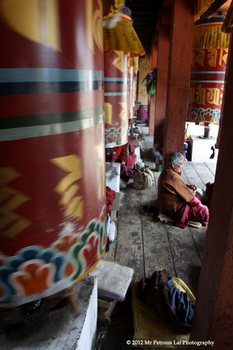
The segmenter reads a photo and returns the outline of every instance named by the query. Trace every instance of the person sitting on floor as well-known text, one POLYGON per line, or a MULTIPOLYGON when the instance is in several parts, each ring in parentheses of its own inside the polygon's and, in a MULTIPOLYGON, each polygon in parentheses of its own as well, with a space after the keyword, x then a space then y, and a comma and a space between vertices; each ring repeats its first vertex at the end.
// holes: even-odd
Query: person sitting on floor
POLYGON ((207 207, 203 205, 198 197, 195 196, 196 186, 192 185, 186 185, 182 178, 181 173, 185 157, 179 152, 171 154, 168 158, 167 165, 160 175, 158 181, 158 203, 160 212, 170 217, 174 220, 176 226, 183 228, 186 227, 189 221, 199 222, 203 226, 207 226, 209 219, 209 211, 207 207))

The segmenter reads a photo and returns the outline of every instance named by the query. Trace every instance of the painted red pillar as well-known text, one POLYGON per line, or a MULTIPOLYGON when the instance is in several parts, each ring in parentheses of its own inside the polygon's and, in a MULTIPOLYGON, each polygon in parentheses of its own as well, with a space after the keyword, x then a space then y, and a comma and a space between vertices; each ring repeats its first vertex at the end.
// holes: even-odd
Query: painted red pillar
POLYGON ((167 98, 166 115, 164 139, 164 156, 169 153, 183 150, 184 132, 184 127, 186 119, 187 107, 190 77, 192 50, 193 16, 194 10, 194 5, 195 1, 175 0, 173 3, 173 11, 171 27, 170 48, 170 55, 168 75, 168 83, 167 98))
POLYGON ((21 304, 53 294, 70 286, 73 280, 80 279, 100 258, 105 248, 105 231, 104 226, 105 192, 104 137, 103 112, 103 54, 102 31, 102 9, 97 0, 89 1, 62 1, 0 2, 0 43, 1 47, 0 68, 0 223, 0 303, 8 303, 21 304))
POLYGON ((210 219, 205 247, 203 263, 200 276, 197 297, 197 302, 192 333, 192 339, 197 340, 211 340, 215 342, 213 349, 232 349, 233 339, 233 300, 232 296, 233 284, 233 266, 232 262, 233 252, 233 211, 232 207, 233 199, 233 188, 232 184, 233 172, 233 167, 232 116, 233 76, 233 38, 231 33, 231 41, 229 49, 223 105, 222 118, 222 122, 218 160, 210 219))
POLYGON ((154 143, 156 148, 161 151, 163 144, 164 130, 164 126, 166 115, 167 89, 168 91, 168 75, 169 57, 170 39, 171 17, 171 7, 164 7, 163 10, 159 26, 158 37, 158 60, 157 83, 157 90, 155 104, 155 116, 154 139, 154 143))

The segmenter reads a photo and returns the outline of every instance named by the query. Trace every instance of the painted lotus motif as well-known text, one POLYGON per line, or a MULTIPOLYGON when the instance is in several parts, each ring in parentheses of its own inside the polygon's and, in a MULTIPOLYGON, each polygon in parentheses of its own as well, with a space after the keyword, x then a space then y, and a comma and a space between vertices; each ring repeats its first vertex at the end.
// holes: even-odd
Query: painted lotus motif
POLYGON ((44 249, 42 246, 31 246, 20 250, 16 256, 10 257, 6 260, 5 265, 0 267, 0 283, 2 291, 0 301, 9 301, 14 295, 23 296, 30 296, 35 294, 39 294, 52 287, 55 283, 69 275, 73 269, 65 254, 59 252, 51 248, 44 249))
POLYGON ((100 215, 100 220, 97 219, 91 220, 83 232, 79 234, 75 233, 63 234, 48 248, 44 248, 41 246, 33 246, 27 247, 19 251, 15 256, 9 257, 0 254, 0 302, 12 302, 15 298, 26 297, 32 297, 37 298, 41 297, 50 290, 56 289, 57 284, 62 282, 65 289, 65 283, 72 283, 70 281, 80 279, 92 267, 96 264, 105 250, 106 238, 104 231, 104 225, 105 209, 103 208, 100 215))
POLYGON ((114 143, 114 145, 120 145, 124 143, 123 140, 122 136, 123 128, 119 127, 118 129, 114 128, 106 129, 105 132, 105 141, 106 145, 108 145, 114 143))
POLYGON ((82 277, 83 271, 86 271, 92 267, 94 263, 96 263, 104 252, 106 244, 106 237, 104 233, 104 224, 96 220, 92 220, 89 224, 86 229, 83 233, 81 238, 79 242, 72 247, 71 251, 71 255, 73 262, 76 266, 76 271, 73 277, 75 280, 79 280, 82 277))
POLYGON ((206 108, 207 109, 203 108, 199 107, 201 108, 190 108, 189 110, 189 114, 192 121, 199 122, 206 122, 217 123, 220 117, 220 110, 216 109, 206 108))

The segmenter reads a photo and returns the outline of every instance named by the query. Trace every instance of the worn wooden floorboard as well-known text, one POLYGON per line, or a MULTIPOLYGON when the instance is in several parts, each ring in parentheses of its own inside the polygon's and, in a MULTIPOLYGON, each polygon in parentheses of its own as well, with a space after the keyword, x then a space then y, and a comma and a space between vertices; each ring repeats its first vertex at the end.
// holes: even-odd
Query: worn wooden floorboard
POLYGON ((163 223, 157 222, 150 217, 147 217, 142 219, 143 231, 144 252, 145 262, 145 270, 146 276, 149 276, 153 271, 165 269, 171 273, 173 276, 175 273, 173 261, 171 254, 171 250, 168 238, 166 227, 163 223))
POLYGON ((188 184, 193 184, 195 185, 199 188, 205 189, 205 183, 201 178, 195 169, 195 168, 192 163, 187 161, 188 162, 185 162, 183 169, 183 174, 181 175, 184 175, 186 179, 188 184))
POLYGON ((217 163, 216 161, 211 161, 213 162, 209 162, 203 163, 207 166, 206 167, 210 169, 213 175, 215 175, 216 171, 217 163))
POLYGON ((182 229, 169 225, 166 225, 168 236, 169 241, 171 249, 172 258, 174 263, 176 276, 180 278, 191 287, 193 291, 196 290, 196 270, 199 269, 201 265, 201 261, 189 229, 188 228, 182 229))
POLYGON ((203 163, 194 163, 193 166, 198 175, 206 185, 207 182, 214 182, 214 176, 212 172, 206 164, 207 163, 201 164, 203 163))
POLYGON ((137 207, 140 207, 141 201, 141 192, 130 187, 127 188, 122 190, 120 203, 119 216, 121 213, 121 209, 123 209, 123 213, 128 208, 133 209, 137 207))
POLYGON ((142 230, 142 226, 141 224, 124 221, 119 221, 118 234, 116 245, 116 254, 115 261, 116 261, 123 265, 130 267, 134 269, 134 274, 135 278, 140 278, 144 277, 144 258, 143 251, 142 230))
POLYGON ((204 248, 204 246, 206 238, 206 234, 207 228, 205 227, 200 228, 202 229, 197 229, 190 227, 189 228, 190 231, 195 245, 199 256, 202 262, 203 258, 204 248))

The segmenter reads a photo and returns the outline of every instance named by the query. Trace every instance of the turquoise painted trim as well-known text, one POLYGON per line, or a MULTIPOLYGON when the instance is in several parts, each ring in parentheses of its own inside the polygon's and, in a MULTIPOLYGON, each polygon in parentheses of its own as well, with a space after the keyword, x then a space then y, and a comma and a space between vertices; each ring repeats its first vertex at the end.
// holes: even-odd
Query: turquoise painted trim
POLYGON ((204 74, 211 74, 209 75, 213 74, 216 75, 214 74, 219 75, 224 75, 225 73, 225 71, 192 71, 191 74, 201 74, 199 75, 204 74))
POLYGON ((74 69, 47 68, 0 68, 0 83, 21 82, 51 82, 70 81, 103 80, 103 71, 84 70, 74 69))
POLYGON ((127 96, 128 92, 126 91, 124 92, 106 92, 105 91, 104 96, 127 96))
POLYGON ((223 80, 191 80, 191 83, 213 83, 224 84, 225 81, 223 80))
POLYGON ((114 77, 116 78, 112 77, 104 77, 104 82, 121 82, 125 83, 123 82, 127 83, 129 80, 128 78, 114 77))
POLYGON ((90 128, 94 127, 99 124, 103 123, 103 115, 101 114, 94 118, 93 117, 88 119, 69 122, 46 125, 40 126, 32 126, 20 128, 15 128, 0 130, 0 141, 9 141, 30 138, 46 136, 55 135, 73 132, 90 128))

